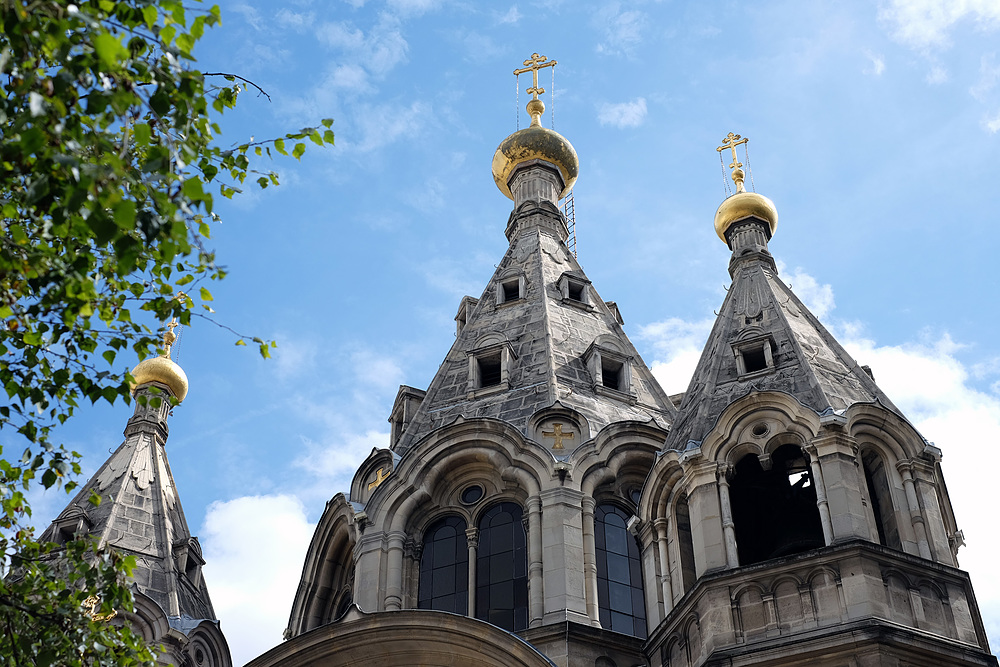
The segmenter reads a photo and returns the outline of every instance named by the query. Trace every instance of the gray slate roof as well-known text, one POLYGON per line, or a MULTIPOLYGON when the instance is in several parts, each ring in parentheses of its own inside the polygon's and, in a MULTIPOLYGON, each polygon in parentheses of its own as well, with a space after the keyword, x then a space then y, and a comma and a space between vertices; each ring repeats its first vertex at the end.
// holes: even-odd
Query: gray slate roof
POLYGON ((764 250, 733 258, 729 268, 733 280, 678 412, 678 416, 667 440, 667 449, 683 450, 700 441, 713 427, 724 409, 734 401, 754 391, 777 391, 787 393, 817 412, 841 412, 854 403, 877 402, 894 411, 899 412, 870 376, 844 349, 780 278, 771 255, 764 250), (767 340, 773 349, 773 367, 753 373, 739 374, 736 351, 741 344, 767 340))
POLYGON ((41 537, 45 540, 59 541, 59 524, 69 517, 85 516, 84 531, 99 538, 102 544, 136 557, 133 579, 138 591, 155 601, 168 617, 188 617, 197 621, 216 619, 203 576, 190 576, 181 569, 179 554, 187 552, 187 559, 201 559, 201 546, 190 534, 165 452, 167 407, 143 406, 136 400, 136 411, 125 430, 126 439, 82 488, 73 500, 41 537), (89 502, 91 489, 101 497, 102 501, 97 507, 89 502))
POLYGON ((489 417, 505 420, 525 433, 529 416, 556 403, 579 412, 589 421, 592 435, 611 423, 630 420, 647 422, 654 419, 665 429, 675 416, 675 409, 629 340, 615 314, 590 285, 589 307, 564 298, 558 287, 563 273, 590 284, 578 262, 565 243, 565 224, 556 207, 547 202, 527 201, 511 215, 521 232, 515 234, 494 275, 467 317, 467 321, 429 386, 420 407, 394 449, 401 454, 426 435, 458 418, 489 417), (510 374, 509 390, 471 398, 469 388, 469 353, 491 333, 508 342, 515 355, 510 374), (597 393, 583 355, 598 337, 619 347, 631 360, 633 402, 597 393), (520 271, 525 277, 525 298, 497 305, 498 279, 520 271))

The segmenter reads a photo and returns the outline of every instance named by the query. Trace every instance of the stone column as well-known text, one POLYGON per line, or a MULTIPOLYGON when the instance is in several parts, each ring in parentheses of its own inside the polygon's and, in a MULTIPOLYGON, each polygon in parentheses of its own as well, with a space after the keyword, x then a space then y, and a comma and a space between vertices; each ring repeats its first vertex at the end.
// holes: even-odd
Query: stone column
POLYGON ((582 497, 583 523, 584 565, 586 592, 586 602, 588 614, 591 620, 591 624, 600 628, 596 553, 595 522, 594 514, 596 507, 596 500, 589 496, 582 497))
MULTIPOLYGON (((824 495, 824 500, 828 505, 826 515, 830 523, 830 533, 827 537, 827 528, 823 527, 824 537, 829 544, 858 539, 870 540, 871 528, 861 487, 866 482, 858 468, 856 454, 857 442, 834 424, 823 429, 805 448, 811 462, 814 457, 818 460, 818 477, 813 473, 818 505, 820 488, 824 495)), ((822 526, 824 514, 820 507, 820 517, 822 526)))
MULTIPOLYGON (((679 600, 685 593, 684 586, 683 563, 681 553, 680 535, 677 526, 676 515, 671 515, 675 517, 668 525, 671 530, 668 535, 669 561, 673 569, 670 578, 671 586, 673 591, 672 600, 679 600)), ((673 503, 676 506, 676 496, 673 503)))
POLYGON ((528 568, 529 590, 529 627, 535 627, 542 624, 544 612, 542 548, 541 501, 538 495, 528 498, 526 503, 528 520, 528 553, 529 563, 528 568))
POLYGON ((911 469, 911 461, 900 461, 896 466, 903 479, 910 519, 916 538, 920 556, 925 559, 932 560, 932 556, 923 517, 920 510, 911 469))
POLYGON ((403 550, 406 534, 402 531, 393 531, 387 534, 387 583, 384 607, 386 611, 400 610, 402 606, 403 556, 403 550))
POLYGON ((821 521, 824 538, 824 543, 828 546, 832 544, 834 537, 831 517, 824 479, 816 447, 807 445, 804 450, 809 460, 810 469, 817 499, 817 504, 821 521))
POLYGON ((477 552, 478 546, 478 529, 475 527, 470 527, 466 531, 468 550, 468 605, 467 614, 472 617, 476 617, 477 552))
POLYGON ((915 487, 925 524, 925 529, 934 561, 955 567, 956 563, 949 541, 948 535, 937 489, 934 463, 926 460, 913 460, 912 465, 912 470, 915 487))
POLYGON ((384 534, 369 529, 361 538, 354 552, 358 554, 355 573, 354 601, 363 610, 367 612, 383 611, 384 599, 381 595, 382 590, 381 565, 383 556, 384 534))
POLYGON ((544 583, 544 611, 543 620, 545 624, 572 621, 586 625, 590 625, 585 596, 585 577, 583 561, 583 550, 582 491, 564 486, 544 490, 539 496, 542 502, 542 552, 545 565, 543 573, 544 583))
POLYGON ((656 531, 659 562, 661 575, 660 582, 665 616, 673 609, 673 594, 670 571, 669 540, 669 519, 661 517, 655 520, 654 527, 656 531))
POLYGON ((729 488, 728 477, 731 465, 720 466, 717 473, 722 521, 724 535, 727 564, 728 568, 737 568, 739 564, 734 522, 732 516, 729 488))
POLYGON ((687 472, 690 478, 688 500, 695 561, 696 576, 700 577, 708 573, 725 569, 727 564, 716 473, 718 465, 715 461, 697 463, 687 472))

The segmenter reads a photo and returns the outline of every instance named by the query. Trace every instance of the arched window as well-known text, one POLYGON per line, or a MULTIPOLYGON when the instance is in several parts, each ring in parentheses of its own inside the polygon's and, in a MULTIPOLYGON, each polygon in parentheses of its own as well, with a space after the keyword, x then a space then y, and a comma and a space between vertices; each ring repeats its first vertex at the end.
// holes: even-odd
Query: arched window
POLYGON ((747 455, 736 464, 731 485, 731 500, 740 564, 745 565, 802 552, 825 545, 815 489, 808 463, 801 449, 795 445, 783 445, 772 453, 770 470, 764 470, 756 455, 747 455))
POLYGON ((612 504, 598 505, 594 513, 595 522, 596 556, 598 575, 598 596, 601 624, 603 628, 645 639, 647 633, 639 549, 636 540, 628 531, 626 525, 629 513, 612 504))
POLYGON ((506 502, 493 507, 483 514, 479 522, 476 574, 476 617, 509 631, 518 631, 528 628, 526 535, 522 521, 522 509, 517 504, 506 502))
POLYGON ((862 460, 872 511, 876 524, 879 541, 882 545, 902 550, 902 546, 895 517, 890 485, 883 460, 877 453, 869 449, 863 452, 862 460))
POLYGON ((466 534, 466 522, 461 517, 449 516, 433 524, 426 532, 421 556, 418 598, 418 608, 440 610, 465 615, 468 609, 468 544, 466 534))

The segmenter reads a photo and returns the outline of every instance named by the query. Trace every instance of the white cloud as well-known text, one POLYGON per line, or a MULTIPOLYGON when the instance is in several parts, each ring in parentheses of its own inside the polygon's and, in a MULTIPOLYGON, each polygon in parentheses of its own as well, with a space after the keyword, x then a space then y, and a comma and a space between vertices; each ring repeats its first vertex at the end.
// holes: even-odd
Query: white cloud
POLYGON ((327 22, 320 25, 315 32, 320 42, 329 47, 341 51, 343 58, 352 60, 356 66, 362 66, 376 76, 382 76, 406 59, 408 45, 399 28, 398 21, 383 14, 376 25, 366 34, 361 30, 346 22, 327 22))
POLYGON ((377 354, 366 348, 355 352, 350 356, 354 374, 358 383, 379 389, 388 392, 396 390, 403 380, 403 372, 396 359, 389 356, 377 354))
POLYGON ((278 345, 272 352, 274 361, 273 368, 279 382, 286 382, 313 370, 319 350, 319 346, 316 341, 299 339, 291 335, 279 333, 273 336, 278 345))
POLYGON ((223 620, 222 628, 232 652, 233 664, 240 665, 280 643, 298 584, 305 554, 316 526, 308 522, 303 504, 299 499, 288 495, 242 497, 224 502, 216 502, 208 507, 200 535, 206 559, 204 574, 211 593, 216 615, 223 620))
POLYGON ((991 134, 996 134, 1000 129, 1000 111, 998 111, 996 115, 992 118, 988 118, 984 119, 984 126, 987 131, 991 134))
POLYGON ((652 346, 655 356, 650 369, 664 390, 671 395, 685 391, 694 372, 715 320, 710 318, 691 323, 675 317, 664 321, 641 326, 638 335, 640 340, 648 341, 652 346))
POLYGON ((631 55, 634 48, 642 42, 642 34, 647 17, 641 12, 635 10, 623 11, 619 2, 612 2, 603 7, 595 13, 594 22, 599 28, 603 34, 603 39, 596 47, 597 53, 631 55))
POLYGON ((797 267, 793 272, 787 273, 783 263, 778 262, 779 273, 787 284, 791 286, 795 294, 814 315, 822 321, 834 309, 835 304, 832 286, 828 284, 821 284, 814 278, 802 269, 797 267))
POLYGON ((643 123, 647 115, 647 107, 645 98, 640 97, 631 101, 616 104, 604 103, 599 109, 598 118, 601 125, 612 125, 619 128, 637 127, 643 123))
POLYGON ((311 26, 315 20, 315 16, 313 12, 303 13, 294 12, 286 8, 282 8, 275 16, 278 24, 283 27, 291 29, 297 32, 302 32, 311 26))
POLYGON ((298 496, 308 499, 321 500, 322 496, 328 496, 338 492, 348 493, 352 479, 357 469, 374 448, 385 449, 390 445, 390 435, 388 431, 369 430, 363 433, 340 433, 329 437, 321 441, 309 440, 304 441, 305 452, 293 461, 293 467, 307 472, 312 479, 298 491, 298 496))
POLYGON ((497 19, 498 24, 516 24, 522 16, 516 5, 512 5, 508 11, 497 19))
POLYGON ((948 71, 943 67, 935 64, 929 71, 926 77, 927 84, 936 85, 946 83, 949 79, 948 71))
POLYGON ((389 145, 404 137, 413 137, 420 133, 426 123, 430 121, 432 116, 430 106, 418 101, 406 106, 389 104, 360 108, 355 118, 359 131, 355 136, 360 136, 360 141, 351 144, 341 143, 341 147, 345 149, 349 147, 362 152, 369 152, 389 145))
POLYGON ((403 16, 418 16, 430 11, 434 10, 441 6, 443 0, 388 0, 387 5, 403 16))
POLYGON ((243 16, 250 26, 256 30, 261 30, 264 26, 264 22, 256 8, 250 5, 243 3, 239 3, 227 8, 227 11, 231 11, 243 16))
POLYGON ((990 30, 1000 27, 1000 4, 995 0, 890 0, 883 4, 878 13, 879 20, 888 26, 892 37, 904 45, 923 50, 934 48, 947 48, 950 44, 949 31, 960 21, 966 19, 973 20, 982 30, 990 30))
POLYGON ((876 76, 877 77, 883 73, 885 69, 885 64, 884 57, 880 54, 874 54, 870 52, 866 52, 866 57, 870 60, 870 65, 864 69, 864 73, 876 76))
POLYGON ((970 88, 970 94, 976 99, 980 101, 985 101, 987 94, 993 90, 1000 79, 1000 65, 996 61, 996 53, 990 53, 982 55, 980 65, 980 77, 976 84, 970 88))

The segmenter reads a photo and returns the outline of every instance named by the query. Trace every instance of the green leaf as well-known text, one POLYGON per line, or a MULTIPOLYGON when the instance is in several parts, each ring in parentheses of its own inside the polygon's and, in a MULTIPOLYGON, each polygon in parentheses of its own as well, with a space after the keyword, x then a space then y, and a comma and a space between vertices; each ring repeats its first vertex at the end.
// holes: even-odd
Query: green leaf
POLYGON ((280 154, 284 155, 288 155, 284 147, 284 139, 276 139, 274 142, 274 147, 280 154))
POLYGON ((293 151, 293 155, 296 159, 300 159, 303 154, 305 153, 306 147, 304 143, 297 143, 294 147, 293 151))
POLYGON ((113 69, 117 69, 120 59, 124 59, 128 56, 128 52, 117 38, 107 32, 102 32, 93 37, 94 49, 101 61, 108 67, 113 69))
POLYGON ((206 301, 213 301, 214 299, 210 291, 203 287, 200 290, 200 294, 201 300, 206 301))

